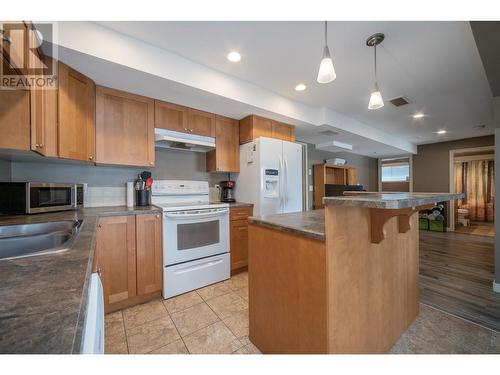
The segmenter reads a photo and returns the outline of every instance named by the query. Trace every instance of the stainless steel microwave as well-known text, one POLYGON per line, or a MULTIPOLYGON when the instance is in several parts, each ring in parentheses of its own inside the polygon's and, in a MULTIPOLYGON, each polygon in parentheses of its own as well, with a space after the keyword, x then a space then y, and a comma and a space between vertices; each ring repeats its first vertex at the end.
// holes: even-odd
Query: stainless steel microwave
POLYGON ((75 209, 84 205, 84 196, 85 184, 53 183, 27 182, 0 182, 0 214, 29 214, 59 211, 75 209))

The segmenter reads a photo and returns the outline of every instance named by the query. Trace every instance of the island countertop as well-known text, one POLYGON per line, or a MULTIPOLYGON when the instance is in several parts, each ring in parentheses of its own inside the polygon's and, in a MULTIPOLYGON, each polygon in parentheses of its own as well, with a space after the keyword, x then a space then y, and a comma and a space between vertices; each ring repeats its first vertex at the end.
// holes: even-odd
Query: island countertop
POLYGON ((91 273, 95 246, 95 234, 99 217, 144 214, 159 212, 159 208, 151 206, 130 208, 124 206, 108 207, 85 208, 76 210, 32 215, 0 216, 0 225, 26 224, 66 220, 83 220, 83 224, 74 242, 66 252, 0 261, 0 353, 79 353, 87 305, 88 281, 91 273))
POLYGON ((325 241, 325 225, 324 210, 315 210, 313 211, 308 211, 282 214, 278 214, 259 216, 249 217, 248 220, 249 223, 299 235, 321 241, 325 241))
POLYGON ((363 193, 355 192, 342 196, 324 197, 322 202, 326 205, 384 209, 398 209, 423 206, 440 202, 458 199, 465 197, 463 193, 408 193, 404 192, 392 193, 385 193, 369 192, 363 193))

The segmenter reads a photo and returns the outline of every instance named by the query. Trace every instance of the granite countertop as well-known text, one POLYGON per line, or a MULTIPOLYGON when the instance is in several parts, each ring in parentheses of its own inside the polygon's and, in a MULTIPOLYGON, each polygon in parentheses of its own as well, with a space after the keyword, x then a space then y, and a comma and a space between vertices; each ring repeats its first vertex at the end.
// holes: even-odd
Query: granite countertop
POLYGON ((324 210, 315 210, 309 211, 292 213, 269 215, 255 217, 255 216, 248 218, 249 223, 258 225, 291 233, 296 234, 316 240, 325 241, 325 225, 324 210))
POLYGON ((69 250, 60 253, 0 261, 0 353, 79 353, 86 310, 89 277, 91 273, 95 246, 95 234, 99 217, 106 216, 145 214, 160 211, 154 206, 130 208, 119 206, 115 207, 85 208, 76 210, 32 215, 0 216, 0 225, 24 224, 66 220, 84 220, 79 232, 69 250))
POLYGON ((356 207, 370 208, 391 209, 397 209, 415 207, 463 198, 465 194, 461 193, 457 194, 447 193, 375 193, 370 193, 350 194, 342 196, 328 197, 323 197, 323 203, 326 205, 356 207))

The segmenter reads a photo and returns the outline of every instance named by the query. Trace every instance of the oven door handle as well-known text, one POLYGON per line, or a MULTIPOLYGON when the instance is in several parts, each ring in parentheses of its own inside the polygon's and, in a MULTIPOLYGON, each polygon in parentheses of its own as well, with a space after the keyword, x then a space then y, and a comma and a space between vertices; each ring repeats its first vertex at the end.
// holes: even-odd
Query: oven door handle
POLYGON ((211 218, 225 215, 227 214, 229 210, 227 209, 223 209, 212 212, 196 213, 192 214, 188 214, 184 213, 185 214, 173 213, 165 213, 165 218, 169 218, 177 220, 189 220, 193 218, 211 218))

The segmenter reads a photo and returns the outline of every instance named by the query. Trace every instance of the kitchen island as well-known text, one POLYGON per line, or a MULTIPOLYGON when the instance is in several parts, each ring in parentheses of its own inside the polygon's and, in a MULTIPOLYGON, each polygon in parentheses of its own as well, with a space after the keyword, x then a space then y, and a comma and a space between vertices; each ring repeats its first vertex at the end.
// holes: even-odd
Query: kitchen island
POLYGON ((419 255, 418 211, 431 207, 436 203, 460 198, 462 194, 434 193, 374 193, 324 198, 325 210, 249 218, 249 328, 251 340, 263 353, 386 353, 419 314, 418 266, 419 255))

